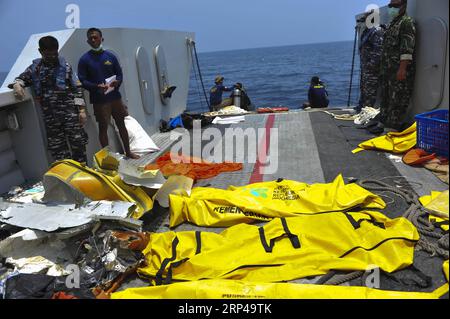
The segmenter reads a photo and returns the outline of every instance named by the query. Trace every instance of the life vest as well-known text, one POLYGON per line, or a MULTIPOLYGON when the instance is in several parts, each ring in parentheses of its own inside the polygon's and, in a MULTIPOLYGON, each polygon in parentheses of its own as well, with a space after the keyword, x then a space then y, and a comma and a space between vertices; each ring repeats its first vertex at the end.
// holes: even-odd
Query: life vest
POLYGON ((139 274, 148 277, 155 278, 156 285, 167 284, 173 280, 234 279, 256 282, 279 282, 326 274, 331 270, 354 271, 367 270, 374 265, 389 273, 407 267, 413 263, 414 247, 419 238, 419 234, 413 224, 403 217, 392 220, 378 212, 365 211, 356 213, 334 212, 288 218, 275 219, 261 227, 244 224, 240 224, 229 228, 219 234, 208 232, 181 232, 151 233, 148 245, 143 251, 147 265, 137 270, 139 274))
POLYGON ((381 198, 356 184, 345 185, 343 178, 340 174, 331 184, 309 184, 287 180, 257 183, 241 187, 235 187, 231 186, 226 190, 199 187, 193 189, 190 196, 176 195, 170 195, 170 227, 174 227, 184 222, 189 222, 199 226, 228 227, 240 223, 250 223, 256 221, 267 221, 279 217, 293 217, 299 214, 311 214, 334 211, 345 211, 356 207, 380 209, 385 208, 385 203, 381 198))

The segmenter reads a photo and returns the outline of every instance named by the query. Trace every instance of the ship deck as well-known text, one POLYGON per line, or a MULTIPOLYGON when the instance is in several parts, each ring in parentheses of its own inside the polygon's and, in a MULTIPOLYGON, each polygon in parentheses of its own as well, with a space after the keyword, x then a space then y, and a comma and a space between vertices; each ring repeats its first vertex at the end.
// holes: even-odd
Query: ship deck
MULTIPOLYGON (((432 191, 448 190, 448 185, 440 181, 436 176, 426 169, 408 166, 388 153, 376 151, 366 151, 356 154, 351 152, 362 142, 375 137, 366 130, 360 129, 351 121, 336 120, 329 114, 319 111, 291 111, 287 113, 267 114, 251 114, 245 116, 245 122, 229 125, 213 125, 207 127, 216 127, 223 132, 228 128, 278 129, 278 170, 275 174, 259 175, 254 163, 244 163, 241 171, 221 174, 214 178, 198 181, 193 187, 203 186, 225 189, 230 185, 243 186, 255 181, 269 181, 281 178, 308 183, 330 183, 341 173, 346 182, 361 180, 379 180, 392 185, 400 182, 401 186, 420 196, 428 194, 432 191)), ((443 258, 433 257, 422 251, 415 251, 414 267, 433 279, 429 287, 421 286, 420 280, 415 273, 407 269, 389 276, 381 275, 381 288, 388 290, 415 291, 430 292, 443 285, 446 281, 442 271, 443 258), (410 283, 416 281, 420 282, 416 286, 410 283)), ((168 209, 155 205, 153 211, 144 217, 145 230, 153 232, 201 230, 200 231, 222 232, 224 228, 204 228, 185 223, 174 229, 169 229, 168 209)), ((383 212, 390 218, 395 218, 403 215, 408 207, 400 197, 385 201, 389 204, 383 212)), ((147 162, 154 159, 168 149, 173 142, 168 142, 167 135, 158 134, 154 140, 163 149, 160 153, 140 160, 147 162)), ((135 276, 129 279, 119 290, 131 287, 148 285, 135 276)), ((307 278, 295 282, 308 283, 315 282, 318 278, 307 278)), ((346 283, 352 285, 361 285, 361 278, 346 283)), ((222 149, 225 150, 226 141, 216 140, 216 144, 222 144, 222 149)), ((210 141, 202 141, 202 146, 210 141)), ((335 111, 336 115, 344 111, 335 111)))
MULTIPOLYGON (((242 171, 221 174, 211 179, 199 180, 193 187, 207 187, 225 189, 231 186, 244 186, 256 181, 268 181, 282 179, 293 180, 310 184, 332 182, 340 173, 346 182, 366 180, 379 180, 394 186, 399 184, 419 196, 427 195, 432 191, 448 190, 448 185, 440 181, 436 176, 426 169, 407 166, 390 154, 377 151, 366 151, 356 154, 351 153, 359 144, 374 137, 364 129, 360 129, 351 121, 337 120, 329 114, 321 111, 292 111, 287 113, 267 114, 247 114, 244 122, 228 125, 210 125, 202 130, 214 127, 221 131, 221 137, 211 141, 201 141, 202 148, 207 144, 215 143, 224 155, 227 144, 225 132, 228 128, 244 130, 250 128, 265 134, 272 129, 277 129, 278 147, 274 148, 269 144, 268 154, 278 151, 278 169, 276 173, 260 174, 259 164, 250 163, 245 153, 242 171)), ((381 274, 381 289, 390 290, 430 292, 443 285, 446 281, 442 269, 443 259, 421 251, 415 250, 414 267, 431 279, 431 284, 426 285, 416 271, 405 269, 389 275, 381 274)), ((224 228, 205 228, 185 223, 173 229, 169 229, 169 210, 155 202, 153 210, 143 216, 143 230, 149 232, 188 231, 195 230, 220 233, 224 228)), ((157 133, 151 137, 160 148, 160 152, 148 155, 136 161, 130 161, 137 165, 150 163, 169 150, 177 140, 170 139, 171 133, 157 133)), ((402 216, 409 206, 399 197, 390 195, 390 200, 385 199, 388 205, 383 212, 390 218, 402 216)), ((118 289, 122 290, 132 287, 142 287, 150 284, 134 274, 128 277, 118 289)), ((314 277, 294 281, 300 283, 314 283, 321 277, 314 277)), ((345 283, 347 285, 362 286, 361 277, 345 283)), ((243 150, 235 149, 233 160, 238 160, 238 151, 247 153, 248 148, 243 150)), ((191 138, 186 143, 191 147, 198 142, 191 138)), ((334 110, 335 114, 345 112, 334 110)), ((274 132, 271 137, 276 137, 274 132)), ((448 298, 448 294, 443 298, 448 298)))

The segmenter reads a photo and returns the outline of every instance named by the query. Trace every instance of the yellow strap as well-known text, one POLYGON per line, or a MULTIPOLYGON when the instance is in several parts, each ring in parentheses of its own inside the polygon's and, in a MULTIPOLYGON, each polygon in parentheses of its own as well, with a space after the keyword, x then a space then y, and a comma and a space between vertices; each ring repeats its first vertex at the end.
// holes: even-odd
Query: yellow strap
POLYGON ((440 298, 444 295, 449 292, 449 284, 447 283, 442 286, 438 288, 434 291, 431 293, 433 294, 437 297, 435 298, 440 298))
POLYGON ((303 284, 283 283, 252 283, 243 281, 231 280, 203 280, 201 281, 185 282, 162 286, 157 286, 137 288, 132 288, 111 294, 111 299, 436 299, 437 295, 435 292, 431 293, 395 291, 390 291, 354 286, 349 287, 345 286, 334 286, 303 284))
POLYGON ((359 147, 352 151, 353 154, 356 154, 360 152, 364 151, 364 149, 359 147))

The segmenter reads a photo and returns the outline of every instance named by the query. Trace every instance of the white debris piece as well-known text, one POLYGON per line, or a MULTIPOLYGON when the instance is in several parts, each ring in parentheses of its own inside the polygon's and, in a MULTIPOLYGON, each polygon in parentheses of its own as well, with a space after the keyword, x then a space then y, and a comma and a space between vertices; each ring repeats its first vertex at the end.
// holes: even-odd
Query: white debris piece
POLYGON ((158 191, 153 198, 154 201, 158 201, 161 207, 169 208, 169 195, 174 194, 179 195, 190 196, 192 187, 194 182, 192 178, 181 176, 174 175, 169 177, 167 181, 158 191))
POLYGON ((202 114, 205 116, 214 116, 229 115, 233 115, 248 114, 249 112, 233 105, 232 106, 228 106, 223 108, 218 111, 209 112, 202 114))
POLYGON ((6 263, 14 266, 16 271, 20 273, 27 274, 37 274, 44 273, 50 276, 61 276, 71 274, 66 271, 60 266, 56 264, 41 256, 37 256, 35 257, 15 259, 10 257, 6 259, 6 263))
POLYGON ((74 204, 53 205, 49 204, 37 204, 31 203, 21 204, 0 202, 0 222, 7 224, 25 228, 35 229, 50 232, 55 231, 61 228, 70 228, 80 226, 89 223, 98 216, 102 216, 126 218, 129 214, 128 209, 135 204, 126 202, 115 202, 101 201, 99 202, 92 202, 80 208, 76 208, 74 204))
POLYGON ((140 155, 145 155, 145 154, 159 151, 160 149, 148 135, 142 127, 137 120, 130 116, 126 116, 125 119, 125 125, 127 129, 129 137, 130 149, 133 153, 140 155))
POLYGON ((388 157, 391 161, 398 163, 400 163, 404 160, 402 160, 402 156, 391 154, 389 154, 388 157))
POLYGON ((41 202, 45 192, 44 189, 42 182, 39 182, 31 187, 31 188, 24 190, 19 187, 15 187, 14 190, 10 191, 10 194, 14 194, 14 196, 10 198, 7 199, 10 201, 20 203, 24 203, 41 202))
POLYGON ((159 189, 167 181, 159 170, 145 170, 144 167, 140 167, 132 164, 127 160, 121 159, 119 162, 119 167, 118 171, 119 175, 124 182, 131 185, 136 186, 143 186, 152 189, 159 189))
POLYGON ((355 120, 354 121, 355 124, 359 125, 363 125, 367 124, 370 120, 376 117, 380 112, 380 110, 375 108, 369 107, 364 107, 361 112, 357 115, 355 120))
POLYGON ((216 117, 215 117, 212 123, 213 124, 219 124, 224 125, 231 124, 235 124, 246 121, 245 120, 245 116, 236 116, 224 118, 218 116, 216 117))

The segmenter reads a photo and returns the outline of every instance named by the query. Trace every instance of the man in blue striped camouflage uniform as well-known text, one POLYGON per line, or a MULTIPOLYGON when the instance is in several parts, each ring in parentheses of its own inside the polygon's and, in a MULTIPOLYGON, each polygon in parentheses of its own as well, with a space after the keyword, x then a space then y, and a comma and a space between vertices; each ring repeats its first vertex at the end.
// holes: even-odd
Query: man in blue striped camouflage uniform
POLYGON ((24 87, 32 86, 37 101, 40 105, 44 119, 47 137, 48 148, 54 160, 71 159, 83 163, 87 163, 86 150, 86 145, 88 141, 87 135, 83 128, 86 121, 85 103, 80 83, 77 79, 71 67, 58 53, 59 44, 56 38, 48 36, 40 39, 39 44, 39 50, 43 59, 36 59, 21 75, 17 77, 12 85, 16 98, 22 101, 25 95, 24 87))
MULTIPOLYGON (((359 114, 363 107, 375 107, 379 85, 380 63, 382 53, 384 30, 382 26, 374 26, 364 30, 361 35, 361 39, 359 47, 361 66, 360 89, 360 99, 356 110, 359 114)), ((365 21, 370 14, 369 12, 363 20, 365 21)))

